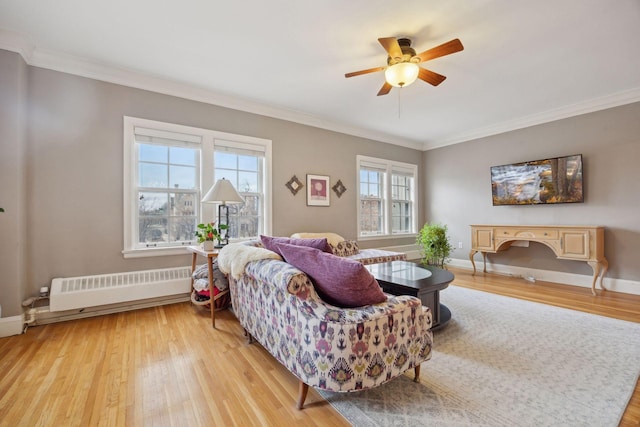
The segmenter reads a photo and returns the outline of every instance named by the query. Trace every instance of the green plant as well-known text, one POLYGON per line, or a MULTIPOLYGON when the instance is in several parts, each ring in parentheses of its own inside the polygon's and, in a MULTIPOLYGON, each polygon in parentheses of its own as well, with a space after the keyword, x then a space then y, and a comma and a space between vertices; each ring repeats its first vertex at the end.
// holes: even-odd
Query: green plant
POLYGON ((197 230, 195 231, 195 235, 198 239, 198 242, 201 243, 205 241, 212 241, 216 240, 221 241, 220 231, 228 228, 226 224, 221 224, 218 229, 215 226, 215 220, 214 222, 203 224, 202 223, 197 225, 197 230))
POLYGON ((444 268, 445 264, 450 260, 449 256, 454 249, 447 233, 447 226, 434 223, 426 223, 419 232, 416 240, 418 245, 420 245, 422 254, 422 263, 426 264, 439 266, 444 268))

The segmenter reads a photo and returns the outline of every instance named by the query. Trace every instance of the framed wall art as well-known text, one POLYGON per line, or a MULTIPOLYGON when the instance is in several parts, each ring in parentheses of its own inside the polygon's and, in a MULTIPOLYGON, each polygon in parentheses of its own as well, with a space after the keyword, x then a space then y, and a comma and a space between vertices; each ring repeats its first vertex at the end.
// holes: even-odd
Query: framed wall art
POLYGON ((307 206, 330 206, 330 177, 328 176, 307 174, 307 206))

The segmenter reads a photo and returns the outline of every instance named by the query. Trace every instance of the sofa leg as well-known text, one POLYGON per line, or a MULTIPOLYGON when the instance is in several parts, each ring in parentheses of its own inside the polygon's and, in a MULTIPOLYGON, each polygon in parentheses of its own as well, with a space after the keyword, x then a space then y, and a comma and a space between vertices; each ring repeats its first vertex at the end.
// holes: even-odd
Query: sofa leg
POLYGON ((248 344, 252 344, 253 340, 253 338, 251 334, 245 329, 244 330, 244 336, 247 337, 248 344))
POLYGON ((419 364, 415 366, 414 370, 415 374, 414 379, 413 381, 417 383, 421 382, 420 381, 419 379, 420 375, 420 371, 421 365, 419 364))
POLYGON ((309 386, 307 384, 300 380, 299 383, 299 391, 297 405, 297 409, 302 409, 304 405, 306 398, 309 386))

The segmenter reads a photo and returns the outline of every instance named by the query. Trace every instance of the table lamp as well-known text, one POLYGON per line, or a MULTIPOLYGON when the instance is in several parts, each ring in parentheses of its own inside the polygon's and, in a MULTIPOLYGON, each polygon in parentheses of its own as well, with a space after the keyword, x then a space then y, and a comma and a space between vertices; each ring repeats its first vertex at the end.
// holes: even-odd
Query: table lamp
POLYGON ((244 203, 244 200, 234 187, 231 182, 223 178, 215 183, 212 187, 205 195, 201 201, 203 203, 218 203, 218 244, 214 247, 219 248, 224 246, 222 243, 223 239, 228 244, 228 236, 229 216, 227 204, 237 204, 244 203), (223 206, 225 206, 227 231, 225 231, 225 237, 222 239, 222 230, 220 229, 221 221, 221 210, 223 206))

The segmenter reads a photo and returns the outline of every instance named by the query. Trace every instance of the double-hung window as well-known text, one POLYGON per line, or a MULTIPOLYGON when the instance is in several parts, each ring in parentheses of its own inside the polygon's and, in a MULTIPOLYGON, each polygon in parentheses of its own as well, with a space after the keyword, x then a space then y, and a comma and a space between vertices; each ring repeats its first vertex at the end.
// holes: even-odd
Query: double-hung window
POLYGON ((214 145, 214 176, 216 181, 223 178, 229 180, 244 199, 244 204, 229 204, 229 227, 228 232, 230 237, 250 238, 259 236, 264 217, 264 210, 265 200, 263 191, 265 178, 264 174, 266 158, 263 146, 220 140, 215 140, 214 145))
POLYGON ((363 156, 357 156, 358 184, 359 191, 358 212, 358 238, 393 236, 413 234, 416 232, 417 211, 417 195, 416 191, 417 169, 416 165, 363 156))
POLYGON ((270 177, 271 153, 271 141, 263 139, 129 117, 124 117, 124 247, 123 254, 128 257, 180 254, 185 253, 179 247, 196 244, 195 232, 197 224, 217 220, 217 210, 215 205, 200 203, 201 198, 218 179, 227 178, 244 198, 244 204, 229 205, 230 221, 228 236, 232 239, 253 238, 263 234, 269 234, 271 229, 270 177))

